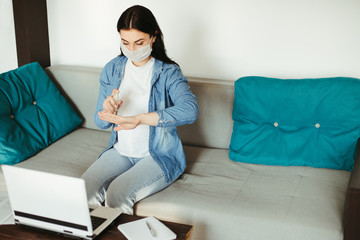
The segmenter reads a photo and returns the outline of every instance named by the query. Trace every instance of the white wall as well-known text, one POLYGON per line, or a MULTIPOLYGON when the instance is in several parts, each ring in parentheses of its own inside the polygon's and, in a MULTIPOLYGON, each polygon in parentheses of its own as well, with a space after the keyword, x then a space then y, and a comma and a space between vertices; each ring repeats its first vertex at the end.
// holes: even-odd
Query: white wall
POLYGON ((13 15, 12 0, 0 0, 0 73, 2 73, 13 69, 18 66, 17 61, 16 43, 15 38, 15 33, 13 15))
POLYGON ((119 37, 115 26, 121 13, 129 6, 139 4, 146 6, 154 13, 163 31, 169 56, 180 64, 185 75, 190 76, 233 80, 246 75, 255 75, 290 78, 340 76, 360 77, 360 0, 193 0, 145 0, 139 1, 123 0, 47 0, 48 10, 51 57, 52 64, 64 64, 102 67, 108 61, 119 53, 119 37))

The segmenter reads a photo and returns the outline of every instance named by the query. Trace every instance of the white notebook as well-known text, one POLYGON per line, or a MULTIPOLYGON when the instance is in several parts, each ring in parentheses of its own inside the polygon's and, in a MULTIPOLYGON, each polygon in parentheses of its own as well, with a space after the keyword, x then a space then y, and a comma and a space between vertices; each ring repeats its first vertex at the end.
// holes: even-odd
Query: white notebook
POLYGON ((148 218, 143 218, 139 220, 133 221, 128 223, 120 224, 118 228, 124 235, 127 239, 132 240, 171 240, 176 239, 176 234, 172 231, 164 224, 154 217, 146 217, 148 218))

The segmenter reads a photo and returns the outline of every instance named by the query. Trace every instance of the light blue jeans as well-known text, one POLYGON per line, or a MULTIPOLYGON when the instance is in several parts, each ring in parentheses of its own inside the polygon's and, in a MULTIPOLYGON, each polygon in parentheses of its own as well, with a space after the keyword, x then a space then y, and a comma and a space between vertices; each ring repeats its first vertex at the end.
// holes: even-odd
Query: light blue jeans
POLYGON ((112 148, 102 154, 100 158, 93 163, 82 176, 85 181, 88 200, 88 204, 99 205, 105 201, 105 206, 122 209, 124 213, 133 214, 133 206, 138 201, 167 187, 166 179, 162 170, 151 156, 149 155, 142 158, 132 158, 121 155, 116 149, 112 148))

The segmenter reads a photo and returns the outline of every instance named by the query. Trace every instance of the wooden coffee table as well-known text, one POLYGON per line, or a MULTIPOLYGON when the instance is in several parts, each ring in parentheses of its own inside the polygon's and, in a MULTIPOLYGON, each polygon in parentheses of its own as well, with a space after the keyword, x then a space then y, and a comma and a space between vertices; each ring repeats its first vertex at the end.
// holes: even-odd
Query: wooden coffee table
MULTIPOLYGON (((36 229, 26 227, 17 225, 0 225, 0 240, 37 240, 42 239, 63 240, 70 239, 52 232, 36 229)), ((116 227, 120 224, 125 223, 143 218, 141 217, 124 214, 121 214, 107 230, 105 230, 103 234, 99 236, 98 240, 128 240, 116 227)), ((189 240, 193 227, 189 225, 182 224, 170 222, 162 221, 165 225, 173 231, 177 236, 176 240, 189 240)))

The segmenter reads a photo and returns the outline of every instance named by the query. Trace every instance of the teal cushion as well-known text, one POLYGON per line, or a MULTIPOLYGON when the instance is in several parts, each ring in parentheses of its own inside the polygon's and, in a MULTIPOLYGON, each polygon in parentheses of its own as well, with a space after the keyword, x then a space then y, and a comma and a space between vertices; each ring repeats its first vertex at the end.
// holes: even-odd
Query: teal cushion
POLYGON ((35 154, 74 129, 83 121, 80 118, 54 85, 38 63, 32 63, 0 75, 0 124, 1 128, 0 135, 0 164, 14 164, 24 160, 35 154))
POLYGON ((359 138, 360 114, 360 80, 353 78, 334 78, 285 80, 281 79, 258 77, 245 77, 235 81, 235 96, 233 110, 234 126, 229 151, 229 155, 232 160, 250 163, 271 165, 294 166, 307 166, 336 169, 352 170, 353 166, 357 139, 359 138))

